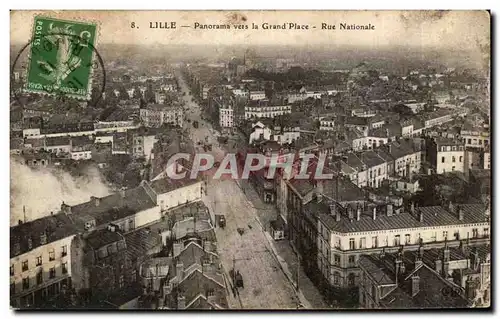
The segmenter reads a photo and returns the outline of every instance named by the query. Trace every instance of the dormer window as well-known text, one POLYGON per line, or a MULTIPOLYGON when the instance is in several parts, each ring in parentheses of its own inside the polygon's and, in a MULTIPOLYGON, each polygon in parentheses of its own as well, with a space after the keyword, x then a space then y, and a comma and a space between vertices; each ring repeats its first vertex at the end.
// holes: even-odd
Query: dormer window
POLYGON ((21 250, 20 247, 20 243, 15 243, 14 246, 14 253, 15 255, 19 255, 21 250))
POLYGON ((47 243, 47 238, 46 233, 42 233, 40 237, 41 244, 44 245, 47 243))

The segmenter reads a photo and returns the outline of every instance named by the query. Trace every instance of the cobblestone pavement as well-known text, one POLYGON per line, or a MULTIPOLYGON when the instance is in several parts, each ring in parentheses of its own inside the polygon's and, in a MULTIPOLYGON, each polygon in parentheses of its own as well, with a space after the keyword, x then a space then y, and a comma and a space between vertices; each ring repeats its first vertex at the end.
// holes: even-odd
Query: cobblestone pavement
POLYGON ((233 257, 235 267, 243 276, 244 288, 239 290, 239 304, 229 299, 231 308, 258 309, 296 309, 298 302, 292 285, 281 270, 278 262, 270 249, 269 244, 256 217, 254 209, 234 181, 228 180, 213 180, 204 199, 207 206, 217 214, 224 214, 226 218, 226 225, 225 229, 217 228, 216 231, 218 250, 226 272, 233 268, 233 257), (238 232, 238 228, 244 229, 243 235, 238 232))

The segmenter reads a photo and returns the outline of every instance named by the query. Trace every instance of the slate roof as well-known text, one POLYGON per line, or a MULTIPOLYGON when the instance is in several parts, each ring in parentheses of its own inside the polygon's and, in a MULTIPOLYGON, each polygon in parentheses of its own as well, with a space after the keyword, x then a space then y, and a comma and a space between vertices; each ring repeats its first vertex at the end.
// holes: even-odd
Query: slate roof
POLYGON ((466 308, 469 304, 465 298, 459 295, 442 293, 444 289, 456 288, 456 286, 446 280, 424 263, 416 269, 414 267, 414 260, 410 261, 403 259, 405 263, 406 269, 404 275, 399 280, 396 287, 395 260, 396 254, 387 254, 383 256, 373 254, 360 256, 358 263, 364 270, 375 282, 378 286, 388 285, 388 287, 380 287, 389 293, 383 295, 380 301, 380 305, 384 308, 408 309, 409 308, 466 308), (412 296, 412 276, 416 274, 419 278, 419 292, 414 296, 412 296))
POLYGON ((54 137, 46 137, 45 140, 45 145, 48 147, 59 146, 63 146, 70 145, 70 137, 64 136, 58 136, 54 137))
POLYGON ((158 194, 162 194, 170 192, 174 190, 192 185, 199 182, 199 180, 187 178, 180 179, 176 180, 168 178, 162 178, 151 182, 151 186, 156 193, 158 194))
POLYGON ((125 237, 118 232, 114 232, 107 229, 97 230, 90 233, 86 239, 87 244, 94 249, 98 249, 101 247, 105 246, 114 242, 123 241, 125 237))
POLYGON ((89 217, 95 218, 97 226, 132 215, 136 213, 156 206, 154 200, 148 195, 143 186, 139 186, 137 187, 123 191, 123 194, 119 192, 100 198, 98 206, 94 200, 93 200, 77 205, 71 207, 71 218, 79 228, 83 228, 85 223, 89 217))
POLYGON ((127 246, 127 253, 132 260, 140 258, 147 255, 149 251, 153 249, 162 247, 162 239, 161 235, 157 229, 153 229, 146 227, 135 230, 124 235, 127 246))
POLYGON ((34 220, 23 224, 10 227, 10 258, 18 256, 43 245, 41 241, 42 233, 45 233, 46 237, 46 244, 77 234, 77 231, 72 222, 65 214, 59 213, 34 220), (16 250, 16 245, 18 245, 19 250, 16 250), (29 243, 31 239, 31 248, 29 243))
POLYGON ((481 223, 486 222, 485 215, 485 207, 481 204, 466 204, 462 205, 464 216, 463 220, 459 220, 457 214, 452 213, 440 206, 435 206, 416 208, 415 216, 408 212, 388 216, 382 212, 377 212, 377 218, 373 220, 371 211, 362 212, 359 222, 356 218, 351 222, 348 217, 346 212, 342 212, 341 219, 337 222, 330 212, 329 204, 324 201, 319 203, 316 201, 310 201, 303 209, 320 213, 318 216, 325 225, 333 231, 345 233, 397 229, 437 226, 452 225, 459 225, 473 223, 481 223), (419 212, 423 212, 423 222, 419 222, 419 212))

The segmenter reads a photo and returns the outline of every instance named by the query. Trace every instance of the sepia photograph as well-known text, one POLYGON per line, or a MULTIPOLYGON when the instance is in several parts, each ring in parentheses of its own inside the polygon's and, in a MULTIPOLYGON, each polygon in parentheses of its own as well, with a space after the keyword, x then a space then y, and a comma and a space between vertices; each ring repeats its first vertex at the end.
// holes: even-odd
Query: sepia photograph
POLYGON ((486 10, 330 11, 256 10, 252 11, 10 10, 9 110, 10 116, 10 307, 14 310, 210 310, 357 311, 384 310, 491 310, 491 230, 491 13, 486 10))

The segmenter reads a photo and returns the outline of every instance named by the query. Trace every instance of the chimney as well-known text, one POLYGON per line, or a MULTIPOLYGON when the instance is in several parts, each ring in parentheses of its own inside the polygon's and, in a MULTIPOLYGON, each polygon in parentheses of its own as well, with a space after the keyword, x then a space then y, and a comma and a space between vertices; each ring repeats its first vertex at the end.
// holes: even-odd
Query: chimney
POLYGON ((72 210, 71 212, 71 206, 68 205, 63 202, 62 201, 61 207, 61 211, 67 215, 71 214, 72 210))
POLYGON ((334 204, 330 204, 329 206, 330 210, 330 214, 335 218, 336 218, 336 212, 337 214, 336 205, 334 204))
POLYGON ((182 262, 178 262, 176 265, 176 276, 179 283, 184 277, 184 266, 182 262))
POLYGON ((316 198, 318 203, 320 203, 322 200, 322 196, 323 198, 322 194, 318 193, 317 195, 316 193, 316 198))
POLYGON ((450 260, 450 251, 446 243, 445 246, 445 247, 443 251, 443 259, 445 262, 449 262, 450 260))
POLYGON ((374 206, 372 214, 373 220, 376 220, 377 216, 377 208, 375 207, 374 206))
POLYGON ((348 209, 348 214, 350 221, 352 221, 354 217, 354 215, 352 207, 349 205, 348 204, 347 211, 348 209))
POLYGON ((420 280, 419 276, 414 275, 411 279, 412 283, 412 287, 411 291, 412 297, 415 297, 419 292, 419 286, 420 280))
POLYGON ((336 211, 336 213, 335 218, 337 222, 339 222, 341 217, 341 212, 340 211, 336 211))
POLYGON ((185 296, 181 295, 180 294, 177 298, 177 309, 184 310, 186 306, 185 301, 186 303, 185 299, 185 296))
MULTIPOLYGON (((359 205, 357 208, 356 214, 357 212, 356 220, 358 221, 360 220, 361 212, 361 208, 359 205)), ((374 208, 375 210, 377 209, 375 208, 374 208)))
POLYGON ((211 248, 212 244, 211 241, 205 240, 203 245, 204 245, 203 247, 206 252, 211 252, 211 248))
POLYGON ((476 247, 473 247, 473 249, 471 253, 470 260, 471 258, 471 268, 475 270, 477 270, 479 263, 479 258, 478 254, 477 249, 476 247))
POLYGON ((173 246, 173 256, 174 258, 178 256, 181 252, 182 248, 182 244, 178 243, 174 243, 173 246))
POLYGON ((167 283, 167 281, 163 286, 163 297, 170 295, 172 292, 173 287, 171 283, 167 283))
POLYGON ((42 245, 45 245, 47 242, 47 236, 45 232, 42 232, 40 236, 40 241, 42 245))
POLYGON ((212 264, 211 266, 211 263, 207 260, 202 260, 202 272, 204 273, 206 273, 210 272, 212 264))
POLYGON ((393 205, 391 204, 387 204, 387 216, 389 216, 389 217, 393 215, 393 205))
POLYGON ((93 203, 94 201, 95 206, 98 207, 100 203, 100 198, 94 196, 90 196, 92 197, 90 198, 93 203))
POLYGON ((460 221, 463 221, 464 215, 463 209, 462 206, 458 206, 458 217, 460 221))
POLYGON ((450 201, 449 200, 448 207, 449 212, 454 213, 454 206, 452 202, 450 201))
POLYGON ((420 211, 419 216, 419 221, 422 222, 423 222, 423 213, 424 212, 420 211))
MULTIPOLYGON (((389 137, 389 129, 386 128, 385 132, 386 130, 386 137, 389 137)), ((389 146, 389 153, 390 151, 390 144, 389 146)))
POLYGON ((415 210, 415 204, 412 200, 411 205, 411 213, 414 214, 415 210))
POLYGON ((442 265, 442 261, 439 259, 435 261, 435 268, 436 272, 439 272, 437 273, 442 274, 443 267, 442 265))
POLYGON ((465 287, 465 291, 466 297, 467 299, 471 300, 475 298, 475 291, 476 289, 474 281, 469 276, 466 281, 465 287))

